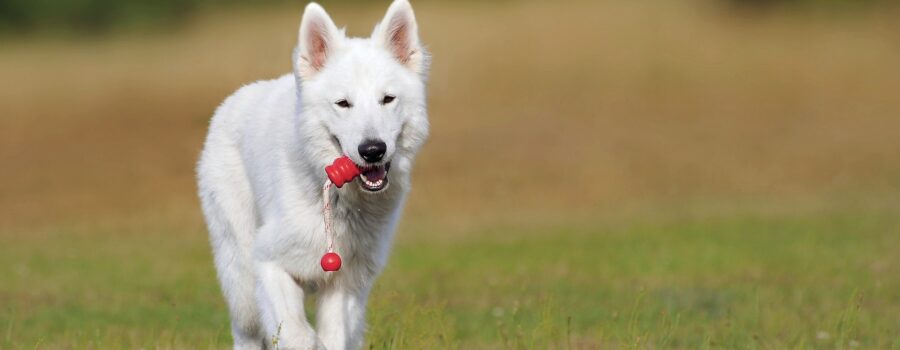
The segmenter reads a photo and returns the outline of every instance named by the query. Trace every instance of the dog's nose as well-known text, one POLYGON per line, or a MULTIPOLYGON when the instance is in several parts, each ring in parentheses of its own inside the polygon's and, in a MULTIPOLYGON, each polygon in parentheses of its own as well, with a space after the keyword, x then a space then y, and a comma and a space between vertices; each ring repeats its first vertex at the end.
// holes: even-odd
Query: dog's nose
POLYGON ((380 161, 384 156, 387 149, 386 145, 383 141, 379 140, 366 140, 358 146, 358 151, 360 155, 366 162, 373 163, 380 161))

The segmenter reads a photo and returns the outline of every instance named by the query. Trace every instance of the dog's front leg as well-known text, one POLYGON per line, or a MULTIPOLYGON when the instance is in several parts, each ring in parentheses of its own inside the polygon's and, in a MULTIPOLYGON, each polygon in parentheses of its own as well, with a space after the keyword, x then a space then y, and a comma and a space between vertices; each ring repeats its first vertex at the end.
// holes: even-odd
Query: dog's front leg
POLYGON ((362 347, 365 322, 366 301, 368 294, 368 287, 361 290, 348 288, 338 284, 329 286, 323 290, 318 302, 317 317, 318 334, 327 349, 332 350, 358 349, 362 347))
POLYGON ((323 349, 313 329, 306 319, 304 309, 304 291, 286 271, 274 262, 258 262, 256 267, 258 276, 257 295, 263 323, 267 337, 265 341, 270 348, 283 349, 323 349))

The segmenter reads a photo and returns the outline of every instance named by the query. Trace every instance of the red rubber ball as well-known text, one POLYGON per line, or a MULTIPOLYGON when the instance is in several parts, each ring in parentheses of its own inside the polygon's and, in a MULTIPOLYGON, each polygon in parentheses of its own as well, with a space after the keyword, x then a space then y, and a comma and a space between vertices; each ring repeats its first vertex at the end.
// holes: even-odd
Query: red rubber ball
POLYGON ((337 271, 340 269, 342 264, 340 256, 337 253, 331 252, 324 254, 321 260, 321 265, 324 271, 328 272, 337 271))

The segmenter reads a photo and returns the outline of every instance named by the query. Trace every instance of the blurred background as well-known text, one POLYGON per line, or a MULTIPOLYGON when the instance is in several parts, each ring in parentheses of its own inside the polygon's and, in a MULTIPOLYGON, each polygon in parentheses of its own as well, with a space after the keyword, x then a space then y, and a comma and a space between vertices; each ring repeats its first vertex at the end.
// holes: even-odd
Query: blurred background
MULTIPOLYGON (((414 183, 392 261, 371 298, 369 348, 670 348, 900 347, 900 268, 900 7, 896 2, 835 0, 447 1, 413 1, 422 37, 433 56, 428 95, 433 134, 416 164, 414 183)), ((228 318, 217 286, 195 190, 194 167, 213 109, 242 84, 287 74, 304 1, 0 0, 0 323, 3 348, 221 348, 229 345, 228 318)), ((354 36, 367 36, 387 8, 388 1, 321 1, 336 22, 354 36)))

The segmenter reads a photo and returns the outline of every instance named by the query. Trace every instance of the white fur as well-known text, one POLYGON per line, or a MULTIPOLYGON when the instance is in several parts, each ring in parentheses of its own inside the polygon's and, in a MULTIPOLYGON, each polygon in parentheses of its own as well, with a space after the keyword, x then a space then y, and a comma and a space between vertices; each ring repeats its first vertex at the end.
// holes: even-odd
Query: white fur
POLYGON ((209 230, 217 273, 230 311, 235 349, 274 348, 273 339, 281 349, 357 349, 363 344, 366 302, 374 280, 385 264, 403 202, 410 185, 409 176, 414 156, 428 135, 424 82, 429 59, 419 42, 413 10, 406 0, 395 0, 369 39, 346 38, 319 5, 312 3, 306 7, 294 56, 295 73, 245 86, 224 101, 215 113, 198 166, 199 194, 209 230), (323 168, 341 155, 347 155, 358 164, 364 164, 356 146, 366 139, 379 138, 387 144, 386 161, 391 161, 387 188, 377 193, 365 192, 356 181, 332 192, 335 226, 335 250, 343 257, 343 266, 339 272, 324 273, 318 263, 327 246, 323 220, 321 187, 326 178, 323 168), (304 296, 314 291, 318 293, 316 329, 305 318, 304 296), (334 103, 344 98, 352 103, 352 108, 341 108, 334 103), (397 97, 392 103, 379 104, 386 93, 397 97), (392 35, 397 27, 407 32, 392 35))

